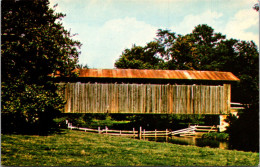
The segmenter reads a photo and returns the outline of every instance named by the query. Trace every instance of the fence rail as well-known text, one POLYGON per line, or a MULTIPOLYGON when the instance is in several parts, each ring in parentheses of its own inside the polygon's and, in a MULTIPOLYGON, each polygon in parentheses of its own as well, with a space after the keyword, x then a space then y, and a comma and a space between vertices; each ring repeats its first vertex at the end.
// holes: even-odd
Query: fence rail
POLYGON ((185 135, 190 134, 188 135, 195 134, 196 126, 193 126, 191 127, 179 130, 174 131, 169 134, 173 135, 185 135))
POLYGON ((231 102, 231 110, 238 110, 245 109, 245 107, 249 107, 249 104, 245 104, 233 102, 231 102))

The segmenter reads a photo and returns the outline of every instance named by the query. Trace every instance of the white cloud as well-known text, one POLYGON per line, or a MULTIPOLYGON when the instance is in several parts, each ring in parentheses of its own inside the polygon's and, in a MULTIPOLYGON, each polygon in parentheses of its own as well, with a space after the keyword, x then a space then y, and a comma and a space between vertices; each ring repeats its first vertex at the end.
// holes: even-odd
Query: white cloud
POLYGON ((194 28, 196 26, 200 24, 206 24, 212 27, 215 31, 215 32, 219 32, 226 36, 228 38, 234 38, 234 39, 250 41, 253 40, 259 47, 259 38, 258 34, 253 32, 254 31, 247 31, 251 28, 256 29, 258 29, 258 13, 251 8, 247 9, 243 9, 236 12, 234 16, 232 16, 226 17, 224 14, 210 11, 206 11, 200 14, 196 15, 189 15, 185 16, 182 22, 176 26, 172 27, 171 29, 175 32, 179 34, 183 34, 184 35, 191 32, 194 28))
POLYGON ((228 35, 226 36, 230 38, 232 37, 238 39, 250 41, 253 40, 259 47, 259 44, 258 35, 253 33, 254 32, 248 32, 247 30, 250 28, 258 28, 258 13, 255 11, 251 9, 245 9, 237 12, 233 18, 227 23, 223 31, 224 32, 228 35))
POLYGON ((213 12, 209 10, 206 11, 200 14, 194 15, 192 14, 185 16, 182 22, 180 22, 178 26, 175 26, 171 28, 174 32, 177 32, 177 34, 183 34, 191 33, 191 32, 194 28, 196 26, 200 24, 207 24, 212 27, 218 24, 220 19, 223 15, 222 13, 213 12))
POLYGON ((133 44, 145 46, 144 45, 148 42, 152 40, 156 35, 157 28, 143 22, 137 20, 134 18, 127 17, 123 19, 115 19, 107 21, 104 25, 97 29, 89 27, 84 29, 89 32, 83 35, 89 39, 83 39, 84 44, 86 45, 79 60, 82 65, 86 63, 92 68, 113 68, 114 63, 119 57, 125 48, 131 48, 133 44), (86 30, 89 29, 90 31, 86 30))

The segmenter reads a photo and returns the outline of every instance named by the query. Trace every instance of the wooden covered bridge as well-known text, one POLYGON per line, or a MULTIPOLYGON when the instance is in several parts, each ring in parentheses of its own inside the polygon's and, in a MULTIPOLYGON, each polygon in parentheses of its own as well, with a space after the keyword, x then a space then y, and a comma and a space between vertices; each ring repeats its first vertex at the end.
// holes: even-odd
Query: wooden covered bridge
POLYGON ((231 100, 231 83, 240 80, 230 72, 208 71, 173 70, 148 70, 126 69, 78 69, 79 77, 75 79, 65 80, 59 83, 66 88, 61 93, 64 95, 67 102, 64 111, 66 113, 117 113, 150 114, 211 114, 215 115, 228 114, 230 113, 231 100))

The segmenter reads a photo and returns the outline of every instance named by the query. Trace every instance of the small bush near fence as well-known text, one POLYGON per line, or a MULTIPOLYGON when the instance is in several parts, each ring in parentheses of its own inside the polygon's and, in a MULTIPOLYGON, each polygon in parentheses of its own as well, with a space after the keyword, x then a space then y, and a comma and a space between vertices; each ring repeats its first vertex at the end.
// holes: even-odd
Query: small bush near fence
POLYGON ((84 114, 75 113, 71 114, 63 114, 58 118, 55 119, 58 125, 59 124, 61 128, 67 128, 66 121, 67 120, 75 126, 80 127, 85 127, 97 129, 99 127, 103 128, 103 130, 106 126, 112 128, 116 127, 120 127, 120 129, 125 128, 123 127, 126 123, 127 124, 131 121, 127 120, 116 120, 112 118, 109 114, 99 114, 101 113, 95 114, 84 114))
POLYGON ((220 141, 227 141, 229 138, 229 134, 227 133, 220 133, 215 132, 211 133, 206 133, 202 135, 202 138, 211 139, 217 140, 220 141))

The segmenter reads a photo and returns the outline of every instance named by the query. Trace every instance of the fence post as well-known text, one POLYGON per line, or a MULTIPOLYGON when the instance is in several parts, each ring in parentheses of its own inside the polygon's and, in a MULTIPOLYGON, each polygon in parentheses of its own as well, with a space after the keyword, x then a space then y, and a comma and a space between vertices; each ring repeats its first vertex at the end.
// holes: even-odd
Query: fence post
POLYGON ((142 135, 142 127, 140 125, 139 134, 139 139, 141 139, 142 135))
POLYGON ((133 135, 135 139, 135 128, 133 128, 133 135))
POLYGON ((100 131, 100 127, 98 127, 98 131, 99 135, 101 132, 100 131))
POLYGON ((107 126, 105 126, 105 132, 107 135, 107 130, 108 130, 107 126))
POLYGON ((120 131, 120 137, 121 135, 121 129, 120 131))
POLYGON ((168 136, 169 138, 168 133, 168 129, 166 129, 166 142, 168 142, 168 136))

